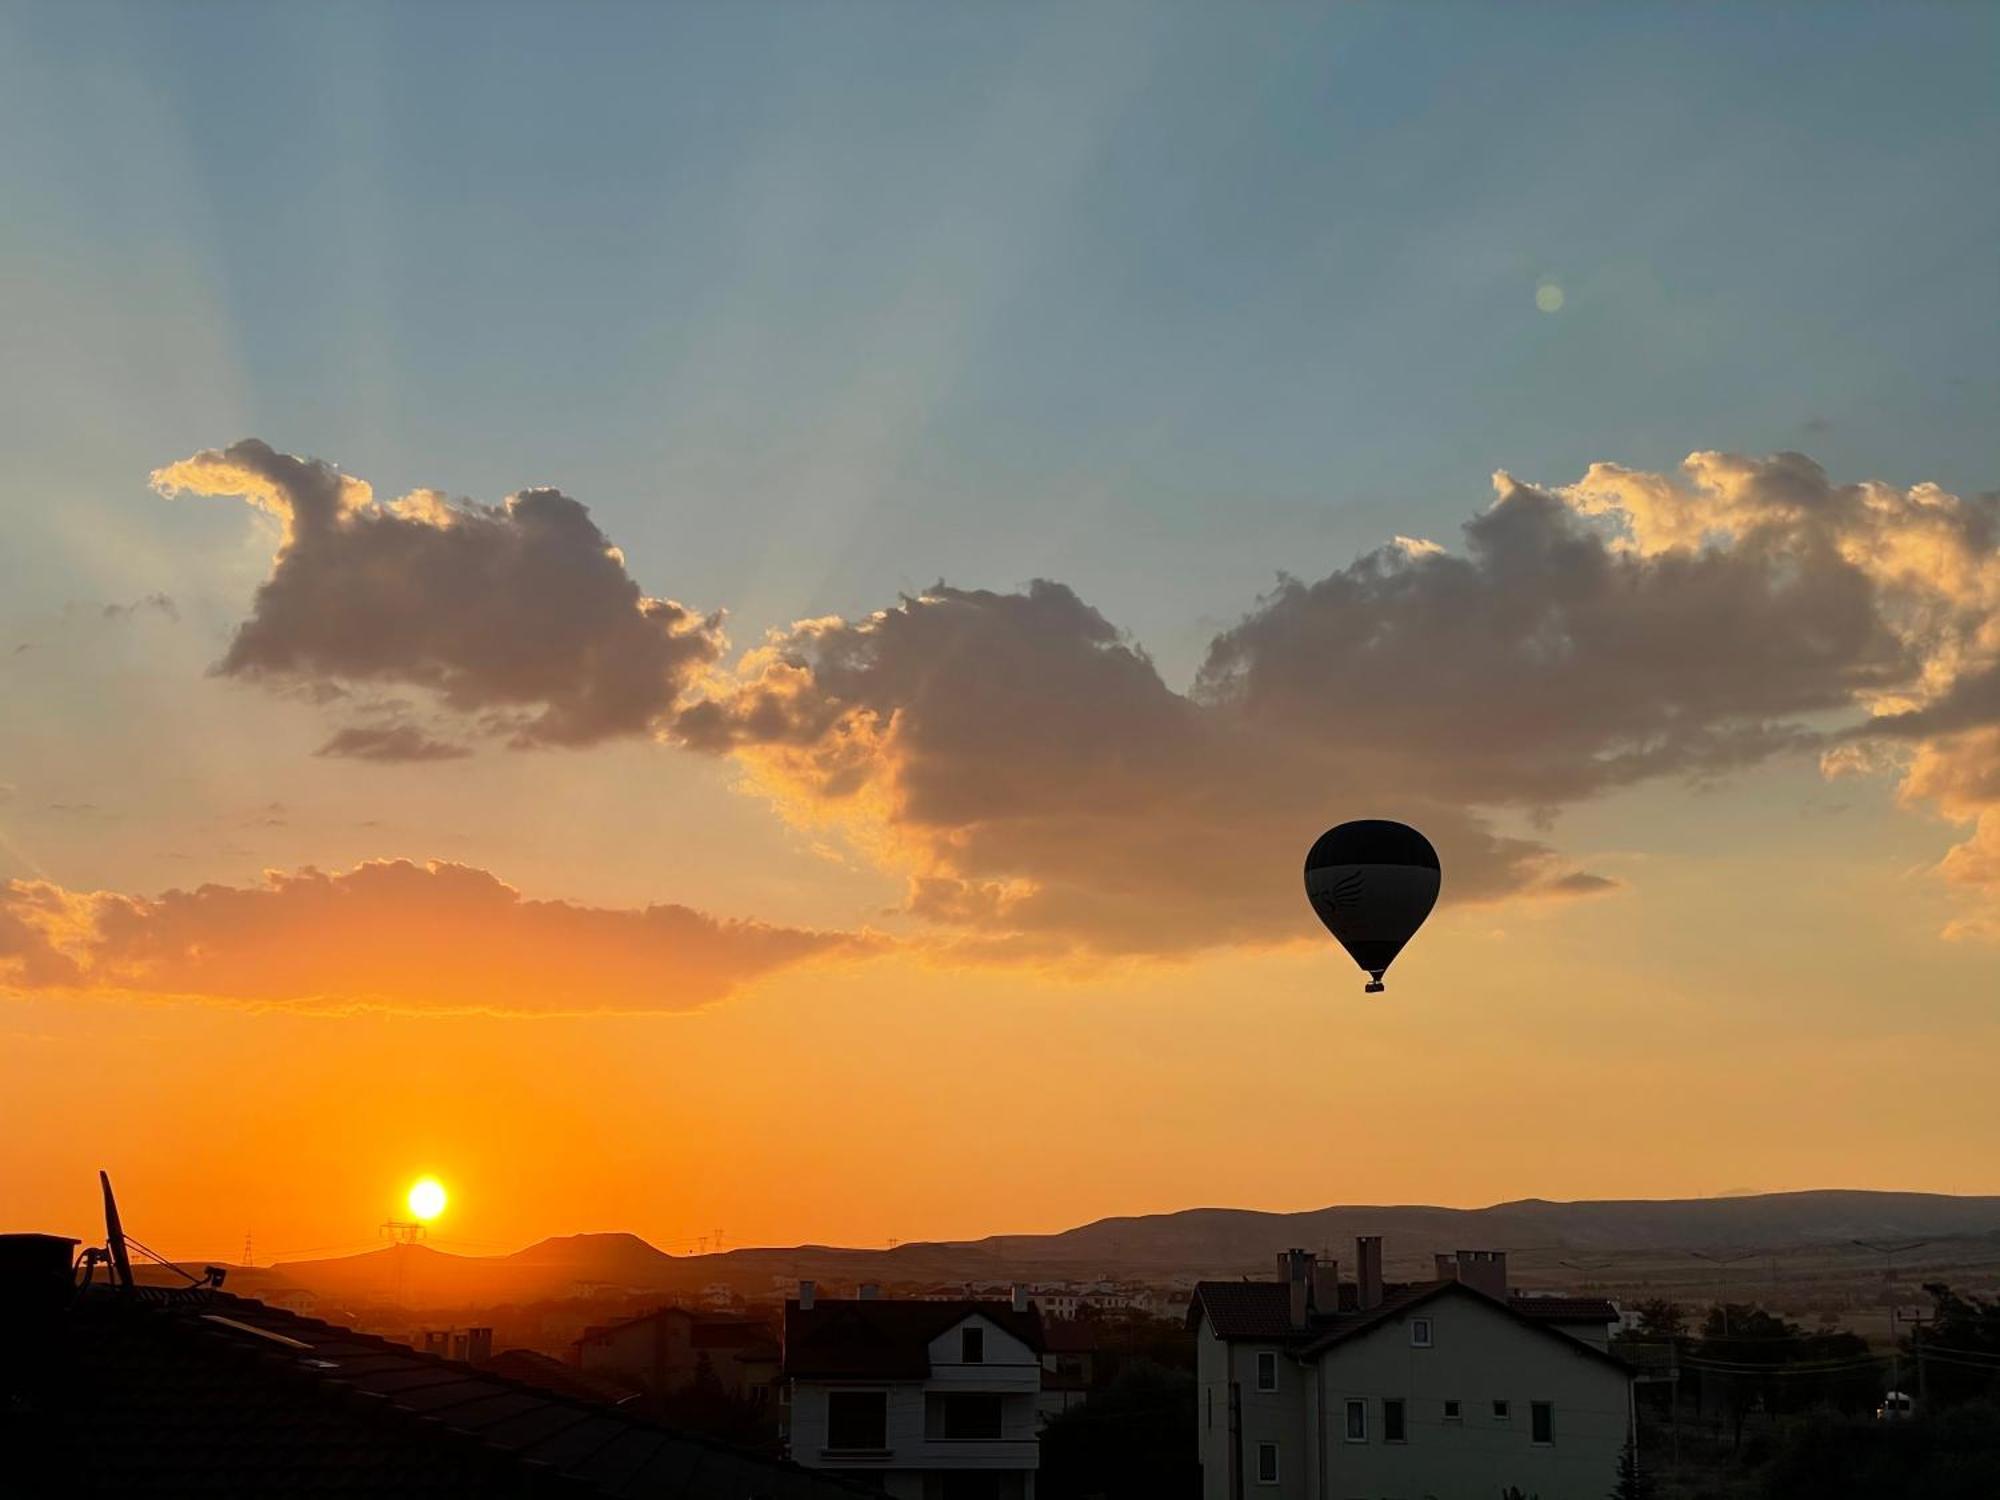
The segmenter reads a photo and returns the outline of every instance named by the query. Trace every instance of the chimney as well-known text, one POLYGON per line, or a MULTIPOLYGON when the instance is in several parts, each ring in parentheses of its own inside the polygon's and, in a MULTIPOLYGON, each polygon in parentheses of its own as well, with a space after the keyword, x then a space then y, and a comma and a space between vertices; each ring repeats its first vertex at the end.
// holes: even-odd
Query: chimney
POLYGON ((1314 1263, 1312 1303, 1316 1311, 1329 1314, 1339 1312, 1338 1260, 1330 1259, 1318 1260, 1314 1263))
POLYGON ((1455 1262, 1451 1256, 1442 1252, 1434 1252, 1434 1279, 1441 1282, 1457 1279, 1457 1270, 1455 1262))
POLYGON ((1505 1302, 1508 1296, 1506 1252, 1495 1250, 1460 1250, 1457 1254, 1459 1280, 1494 1299, 1505 1302))
POLYGON ((1377 1234, 1356 1237, 1357 1256, 1358 1306, 1362 1312, 1380 1306, 1383 1300, 1382 1255, 1381 1237, 1377 1234))
POLYGON ((1314 1257, 1310 1251, 1294 1248, 1283 1252, 1278 1257, 1281 1283, 1287 1287, 1289 1325, 1296 1330, 1308 1327, 1313 1277, 1314 1257))
POLYGON ((1012 1311, 1017 1314, 1025 1314, 1029 1309, 1029 1296, 1028 1289, 1025 1284, 1016 1283, 1011 1286, 1011 1303, 1012 1311))
POLYGON ((798 1304, 801 1311, 808 1311, 814 1308, 816 1286, 814 1280, 804 1279, 798 1283, 798 1304))
POLYGON ((76 1283, 72 1271, 77 1243, 76 1239, 37 1233, 0 1234, 0 1307, 11 1313, 28 1312, 31 1316, 54 1313, 68 1306, 76 1283))
POLYGON ((880 1296, 880 1285, 872 1282, 863 1282, 858 1289, 858 1296, 860 1300, 878 1300, 880 1296))

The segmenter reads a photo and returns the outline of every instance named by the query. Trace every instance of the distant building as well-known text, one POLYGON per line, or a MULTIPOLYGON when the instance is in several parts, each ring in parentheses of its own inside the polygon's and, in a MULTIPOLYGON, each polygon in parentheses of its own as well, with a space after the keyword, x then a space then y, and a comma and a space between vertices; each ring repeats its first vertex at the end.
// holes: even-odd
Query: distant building
POLYGON ((586 1373, 621 1378, 654 1395, 674 1395, 709 1380, 727 1395, 758 1405, 770 1403, 776 1393, 782 1350, 768 1327, 759 1321, 669 1305, 615 1324, 588 1329, 572 1346, 575 1366, 586 1373))
POLYGON ((900 1500, 1033 1500, 1039 1456, 1037 1407, 1044 1375, 1043 1321, 1022 1292, 1008 1301, 884 1299, 865 1286, 857 1299, 823 1299, 809 1280, 785 1309, 784 1371, 790 1394, 790 1455, 797 1464, 854 1478, 900 1500))
POLYGON ((674 1496, 689 1500, 837 1500, 853 1490, 794 1465, 747 1455, 574 1393, 516 1379, 215 1289, 96 1285, 78 1291, 71 1273, 76 1241, 51 1235, 0 1235, 0 1406, 7 1440, 0 1458, 0 1489, 11 1495, 431 1496, 446 1500, 674 1496))
POLYGON ((1094 1323, 1083 1320, 1044 1320, 1041 1388, 1036 1407, 1039 1422, 1044 1425, 1052 1418, 1087 1399, 1094 1380, 1097 1335, 1094 1323))
POLYGON ((1510 1485, 1542 1500, 1600 1500, 1610 1491, 1631 1427, 1631 1370, 1606 1350, 1616 1311, 1601 1299, 1513 1296, 1507 1286, 1505 1252, 1468 1251, 1437 1259, 1435 1280, 1408 1284, 1384 1283, 1379 1237, 1361 1238, 1356 1281, 1341 1283, 1335 1266, 1299 1249, 1280 1254, 1276 1280, 1199 1283, 1187 1317, 1197 1340, 1198 1441, 1205 1500, 1349 1500, 1349 1496, 1494 1496, 1510 1485))
POLYGON ((422 1331, 421 1346, 426 1353, 479 1366, 485 1365, 492 1357, 492 1328, 483 1326, 422 1331))

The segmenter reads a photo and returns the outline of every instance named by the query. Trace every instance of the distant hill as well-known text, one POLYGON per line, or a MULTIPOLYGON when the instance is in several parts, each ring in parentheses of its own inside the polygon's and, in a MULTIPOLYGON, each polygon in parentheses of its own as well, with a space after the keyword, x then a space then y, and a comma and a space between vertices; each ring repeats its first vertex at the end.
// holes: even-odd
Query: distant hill
POLYGON ((1631 1264, 1729 1250, 1788 1256, 1806 1252, 1863 1267, 1874 1264, 1853 1240, 1977 1241, 1977 1263, 2000 1256, 2000 1198, 1829 1190, 1705 1199, 1559 1202, 1531 1199, 1468 1210, 1419 1205, 1339 1206, 1297 1213, 1211 1208, 1101 1220, 1060 1233, 907 1244, 888 1251, 820 1246, 747 1249, 700 1256, 673 1256, 628 1233, 584 1234, 552 1238, 505 1256, 464 1257, 421 1246, 393 1247, 341 1259, 289 1263, 248 1273, 257 1283, 296 1284, 348 1304, 383 1300, 442 1308, 570 1298, 593 1286, 680 1295, 720 1282, 755 1297, 806 1276, 837 1292, 864 1280, 903 1284, 1112 1277, 1148 1280, 1265 1273, 1276 1251, 1294 1245, 1321 1249, 1350 1262, 1356 1234, 1381 1234, 1391 1275, 1421 1273, 1434 1251, 1492 1247, 1511 1251, 1524 1284, 1576 1283, 1578 1261, 1591 1256, 1631 1264))
POLYGON ((1466 1210, 1417 1205, 1341 1206, 1288 1214, 1210 1207, 1157 1215, 1105 1219, 1058 1234, 994 1236, 964 1244, 1003 1261, 1089 1261, 1141 1270, 1261 1268, 1276 1250, 1295 1245, 1350 1254, 1355 1235, 1382 1234, 1391 1255, 1427 1257, 1434 1250, 1474 1248, 1640 1251, 1664 1248, 1785 1250, 1871 1239, 2000 1234, 2000 1198, 1847 1190, 1822 1190, 1719 1198, 1555 1202, 1533 1198, 1466 1210))

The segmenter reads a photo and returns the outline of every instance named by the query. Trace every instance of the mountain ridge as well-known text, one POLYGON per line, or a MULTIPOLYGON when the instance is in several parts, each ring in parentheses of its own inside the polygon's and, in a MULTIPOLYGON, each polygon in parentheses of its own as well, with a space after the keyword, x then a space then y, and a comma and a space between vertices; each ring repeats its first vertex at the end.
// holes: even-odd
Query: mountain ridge
POLYGON ((1576 1279, 1563 1256, 1672 1259, 1725 1249, 1858 1260, 1856 1241, 1919 1237, 1937 1242, 1964 1241, 1983 1259, 1987 1246, 2000 1258, 2000 1197, 1854 1189, 1817 1189, 1711 1198, 1566 1200, 1524 1198, 1471 1209, 1418 1204, 1350 1204, 1290 1212, 1205 1206, 1148 1215, 1107 1216, 1063 1231, 907 1243, 888 1249, 811 1244, 675 1256, 623 1230, 553 1236, 500 1256, 462 1256, 420 1245, 257 1269, 251 1275, 351 1300, 375 1298, 461 1305, 578 1297, 599 1286, 637 1293, 686 1294, 719 1283, 756 1297, 803 1276, 820 1280, 830 1289, 863 1281, 928 1284, 1103 1278, 1163 1282, 1263 1273, 1275 1251, 1297 1244, 1346 1260, 1356 1234, 1381 1234, 1389 1267, 1405 1275, 1422 1273, 1433 1252, 1487 1247, 1511 1252, 1524 1281, 1576 1279))

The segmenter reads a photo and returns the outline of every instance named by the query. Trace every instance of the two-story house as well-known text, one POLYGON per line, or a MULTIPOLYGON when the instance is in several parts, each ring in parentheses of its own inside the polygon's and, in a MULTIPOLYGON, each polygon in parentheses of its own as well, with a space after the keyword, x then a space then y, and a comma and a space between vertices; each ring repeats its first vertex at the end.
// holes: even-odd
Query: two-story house
POLYGON ((667 1305, 646 1314, 609 1325, 588 1328, 573 1344, 572 1363, 587 1374, 620 1378, 655 1396, 672 1395, 707 1381, 728 1395, 761 1407, 769 1402, 778 1380, 780 1356, 779 1343, 762 1321, 667 1305))
POLYGON ((1512 1486, 1545 1500, 1601 1500, 1615 1484, 1619 1458, 1632 1432, 1631 1371, 1604 1346, 1615 1310, 1597 1299, 1515 1297, 1507 1286, 1504 1252, 1468 1251, 1438 1260, 1435 1280, 1405 1284, 1384 1283, 1379 1236, 1357 1240, 1358 1272, 1355 1282, 1341 1283, 1336 1266, 1299 1249, 1281 1253, 1275 1281, 1201 1282, 1187 1316, 1197 1339, 1198 1448, 1206 1500, 1486 1500, 1512 1486))
POLYGON ((855 1299, 822 1298, 808 1280, 785 1310, 784 1371, 790 1394, 789 1452, 797 1464, 861 1480, 900 1500, 1033 1500, 1039 1447, 1036 1407, 1042 1384, 1044 1346, 1040 1316, 1018 1291, 1011 1301, 884 1299, 865 1286, 855 1299))

